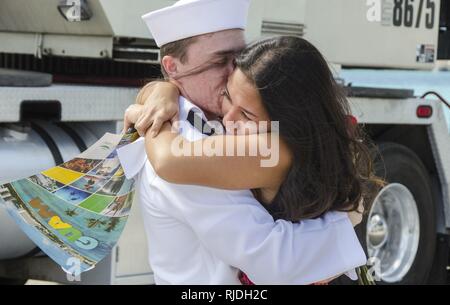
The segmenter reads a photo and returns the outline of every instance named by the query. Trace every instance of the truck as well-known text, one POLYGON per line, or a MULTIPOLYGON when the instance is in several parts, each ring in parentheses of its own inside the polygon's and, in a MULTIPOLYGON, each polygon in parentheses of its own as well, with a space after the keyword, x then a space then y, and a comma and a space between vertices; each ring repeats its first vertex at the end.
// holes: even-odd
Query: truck
MULTIPOLYGON (((447 281, 450 241, 450 135, 445 116, 448 101, 436 91, 417 97, 413 89, 403 88, 355 87, 340 76, 344 70, 364 68, 375 73, 381 69, 416 71, 430 75, 439 63, 450 61, 450 1, 441 0, 252 0, 246 37, 248 42, 276 35, 295 35, 309 40, 324 54, 347 93, 353 114, 377 147, 374 154, 376 173, 387 181, 356 231, 369 259, 368 263, 380 284, 412 284, 443 283, 447 281)), ((124 111, 134 102, 139 89, 148 81, 160 77, 159 50, 141 18, 142 14, 176 3, 170 0, 1 0, 0 6, 0 184, 31 175, 69 160, 90 146, 106 132, 118 133, 121 129, 124 111)), ((77 284, 153 284, 153 273, 147 258, 147 244, 137 199, 126 228, 115 250, 94 269, 83 274, 80 281, 71 281, 61 269, 36 247, 9 217, 5 209, 0 205, 0 284, 20 284, 32 279, 77 284)))

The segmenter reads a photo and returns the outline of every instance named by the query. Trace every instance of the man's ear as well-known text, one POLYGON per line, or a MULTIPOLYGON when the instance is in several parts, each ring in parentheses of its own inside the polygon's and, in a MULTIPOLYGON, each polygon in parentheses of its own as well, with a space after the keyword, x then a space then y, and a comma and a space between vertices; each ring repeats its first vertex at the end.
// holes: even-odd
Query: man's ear
POLYGON ((165 55, 161 61, 161 63, 169 78, 174 78, 178 73, 178 60, 172 56, 168 56, 168 54, 166 57, 165 55))

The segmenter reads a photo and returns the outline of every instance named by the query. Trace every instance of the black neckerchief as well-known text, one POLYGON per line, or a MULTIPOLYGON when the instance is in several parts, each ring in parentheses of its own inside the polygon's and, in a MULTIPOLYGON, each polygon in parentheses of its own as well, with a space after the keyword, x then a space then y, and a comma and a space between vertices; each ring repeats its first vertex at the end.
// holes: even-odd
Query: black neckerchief
POLYGON ((205 120, 192 110, 190 110, 187 117, 187 121, 196 129, 201 133, 205 135, 210 136, 216 135, 216 130, 209 125, 205 120), (210 130, 209 132, 207 131, 210 130))

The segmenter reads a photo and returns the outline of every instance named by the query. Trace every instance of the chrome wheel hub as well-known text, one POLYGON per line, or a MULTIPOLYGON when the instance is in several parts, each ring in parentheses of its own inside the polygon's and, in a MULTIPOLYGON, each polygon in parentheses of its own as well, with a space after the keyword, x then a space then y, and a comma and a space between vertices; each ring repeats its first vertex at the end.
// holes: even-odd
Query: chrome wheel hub
POLYGON ((388 185, 380 192, 375 200, 369 215, 367 226, 367 232, 366 241, 368 250, 369 258, 377 264, 381 279, 386 282, 392 283, 401 281, 409 271, 413 263, 416 256, 419 243, 420 231, 420 219, 415 199, 407 187, 401 184, 394 183, 388 185))

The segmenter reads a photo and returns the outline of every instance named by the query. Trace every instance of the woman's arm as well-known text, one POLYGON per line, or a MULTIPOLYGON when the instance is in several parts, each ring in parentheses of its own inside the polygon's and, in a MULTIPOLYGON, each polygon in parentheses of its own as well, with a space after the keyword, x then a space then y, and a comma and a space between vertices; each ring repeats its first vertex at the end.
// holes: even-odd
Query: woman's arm
POLYGON ((153 81, 141 89, 136 99, 136 104, 129 107, 126 112, 124 118, 124 133, 130 127, 134 125, 135 129, 138 131, 139 135, 144 136, 149 129, 156 136, 165 121, 170 121, 174 122, 178 120, 178 116, 179 106, 178 102, 179 96, 179 92, 178 87, 168 81, 153 81))
POLYGON ((189 142, 180 135, 173 132, 170 124, 166 122, 157 137, 153 138, 150 133, 146 133, 146 151, 156 173, 162 178, 171 183, 199 185, 223 189, 234 190, 278 187, 284 179, 291 165, 291 155, 287 146, 277 135, 261 134, 237 136, 213 136, 199 141, 189 142), (263 156, 258 149, 256 156, 237 156, 237 147, 244 147, 248 153, 250 147, 266 147, 271 152, 271 156, 263 156), (204 153, 198 156, 192 155, 196 147, 213 148, 217 155, 208 156, 204 153), (264 168, 261 164, 271 158, 272 166, 264 168), (180 156, 181 151, 191 152, 180 156), (232 152, 232 156, 227 156, 226 151, 232 152))

